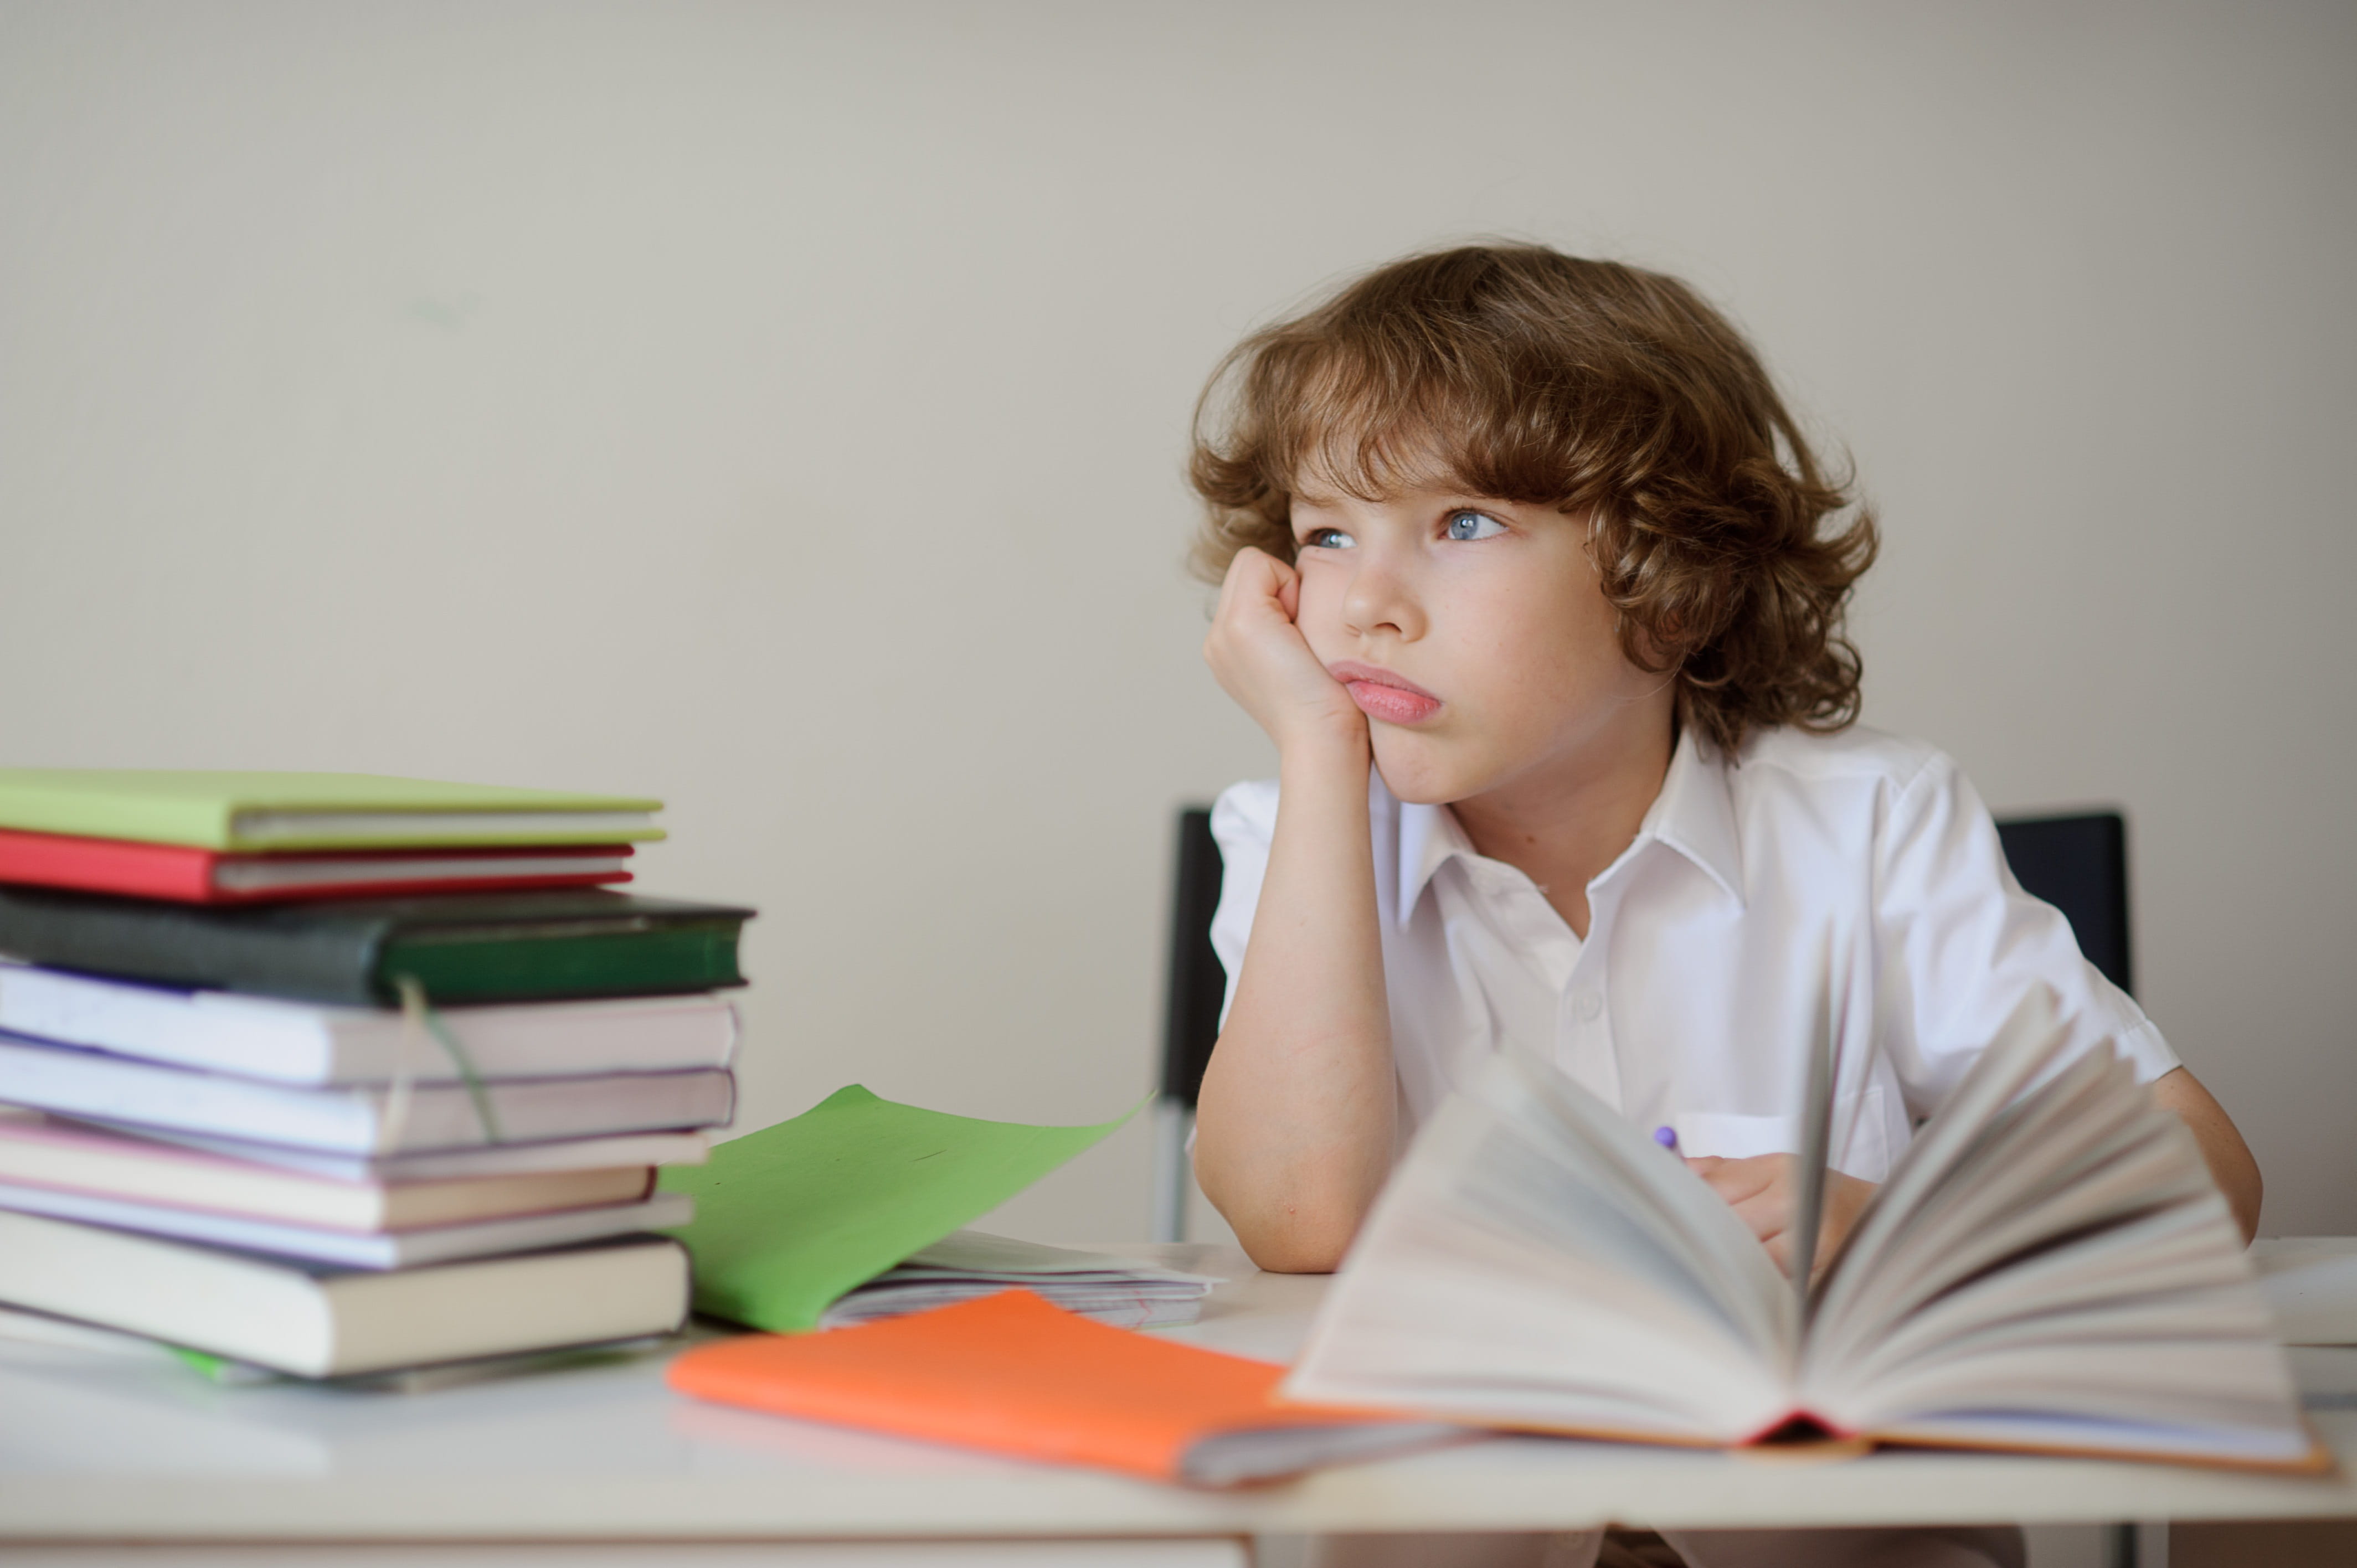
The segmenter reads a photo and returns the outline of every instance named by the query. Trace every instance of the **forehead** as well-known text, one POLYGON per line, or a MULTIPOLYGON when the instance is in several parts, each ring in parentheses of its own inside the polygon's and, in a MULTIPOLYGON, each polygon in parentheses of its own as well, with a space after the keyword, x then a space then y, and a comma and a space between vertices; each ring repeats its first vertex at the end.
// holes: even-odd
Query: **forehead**
POLYGON ((1355 510, 1405 510, 1420 512, 1453 507, 1483 508, 1524 512, 1540 510, 1544 504, 1484 494, 1449 475, 1399 483, 1368 494, 1344 488, 1320 476, 1306 474, 1297 478, 1289 494, 1293 510, 1327 512, 1355 510))
POLYGON ((1272 453, 1274 472, 1288 476, 1286 488, 1292 505, 1322 511, 1359 505, 1505 504, 1527 508, 1561 509, 1568 499, 1559 489, 1566 481, 1555 453, 1514 447, 1480 426, 1453 428, 1443 419, 1406 413, 1383 419, 1352 410, 1320 423, 1304 422, 1272 453))

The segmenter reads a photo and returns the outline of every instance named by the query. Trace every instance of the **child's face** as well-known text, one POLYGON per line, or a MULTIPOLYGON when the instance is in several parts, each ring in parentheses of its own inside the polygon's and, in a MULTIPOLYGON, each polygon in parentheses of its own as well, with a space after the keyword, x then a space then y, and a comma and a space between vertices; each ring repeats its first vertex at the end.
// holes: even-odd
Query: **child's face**
POLYGON ((1421 486, 1371 502, 1304 482, 1290 510, 1301 579, 1297 623, 1312 650, 1367 713, 1375 761, 1391 792, 1406 802, 1453 803, 1520 784, 1547 787, 1608 772, 1657 748, 1671 713, 1667 676, 1638 668, 1624 654, 1586 544, 1586 521, 1546 507, 1483 499, 1451 489, 1421 486))

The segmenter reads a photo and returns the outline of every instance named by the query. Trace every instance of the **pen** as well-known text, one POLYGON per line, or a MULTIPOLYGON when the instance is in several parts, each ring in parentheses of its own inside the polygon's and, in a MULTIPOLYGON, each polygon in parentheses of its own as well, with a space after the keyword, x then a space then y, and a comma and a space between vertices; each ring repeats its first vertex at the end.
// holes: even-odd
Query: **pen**
POLYGON ((1655 1128, 1652 1136, 1653 1140, 1658 1145, 1670 1152, 1676 1153, 1679 1147, 1679 1142, 1674 1127, 1664 1125, 1655 1128))

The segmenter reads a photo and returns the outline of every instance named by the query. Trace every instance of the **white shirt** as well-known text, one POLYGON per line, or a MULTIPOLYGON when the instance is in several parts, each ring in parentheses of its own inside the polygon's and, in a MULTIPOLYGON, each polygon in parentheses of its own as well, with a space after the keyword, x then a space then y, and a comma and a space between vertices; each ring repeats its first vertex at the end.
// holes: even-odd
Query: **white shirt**
MULTIPOLYGON (((1877 1182, 2035 981, 2055 987, 2075 1054, 2112 1041, 2147 1082, 2179 1065, 2154 1026, 2081 954, 2063 915, 2023 892, 2007 866, 1990 815, 1952 759, 1929 746, 1855 726, 1833 736, 1779 727, 1750 737, 1733 764, 1689 732, 1677 746, 1659 795, 1629 847, 1588 885, 1589 934, 1582 943, 1523 872, 1479 854, 1447 807, 1401 803, 1371 779, 1374 865, 1403 1141, 1488 1054, 1510 1044, 1535 1051, 1638 1126, 1674 1128, 1682 1154, 1737 1157, 1798 1150, 1809 1045, 1837 1020, 1834 1165, 1877 1182)), ((1238 783, 1220 796, 1211 821, 1226 868, 1211 938, 1235 994, 1279 802, 1275 782, 1238 783)))

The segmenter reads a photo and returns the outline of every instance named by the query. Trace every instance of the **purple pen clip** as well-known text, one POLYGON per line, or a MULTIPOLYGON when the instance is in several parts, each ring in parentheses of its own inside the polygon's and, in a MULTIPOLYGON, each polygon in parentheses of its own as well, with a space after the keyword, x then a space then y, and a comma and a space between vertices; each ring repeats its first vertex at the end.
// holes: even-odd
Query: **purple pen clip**
POLYGON ((1678 1151, 1679 1142, 1674 1127, 1664 1125, 1656 1128, 1652 1136, 1656 1144, 1668 1151, 1674 1153, 1678 1151))

